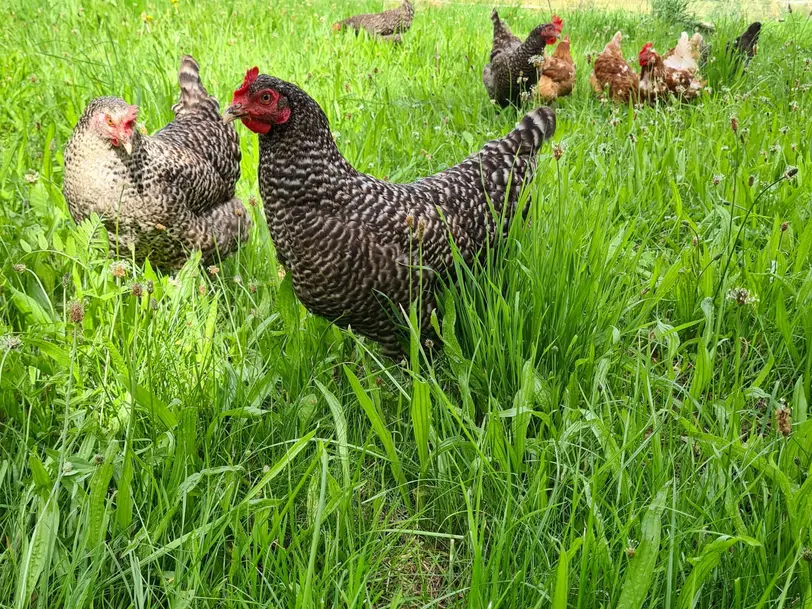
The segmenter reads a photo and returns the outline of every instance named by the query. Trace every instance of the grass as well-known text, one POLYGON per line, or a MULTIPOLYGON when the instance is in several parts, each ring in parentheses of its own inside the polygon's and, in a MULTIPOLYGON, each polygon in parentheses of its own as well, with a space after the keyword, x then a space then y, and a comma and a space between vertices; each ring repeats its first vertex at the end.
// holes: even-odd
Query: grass
MULTIPOLYGON (((564 13, 579 71, 575 94, 557 103, 559 162, 545 146, 531 194, 529 223, 515 223, 500 250, 442 292, 441 354, 429 362, 417 350, 403 368, 379 358, 374 347, 307 314, 279 275, 261 209, 248 205, 258 224, 248 243, 213 274, 193 260, 174 278, 128 264, 115 277, 103 230, 93 220, 76 227, 61 196, 62 146, 84 106, 94 96, 115 93, 138 105, 150 132, 170 120, 178 59, 188 51, 200 61, 205 84, 225 102, 251 65, 300 84, 322 104, 346 157, 361 170, 408 181, 445 168, 511 128, 519 115, 490 105, 479 79, 490 45, 489 6, 419 6, 413 29, 400 47, 330 32, 329 25, 348 10, 325 1, 200 3, 11 0, 0 28, 0 607, 170 608, 207 607, 735 608, 812 607, 812 420, 808 419, 812 373, 812 72, 812 26, 800 11, 765 26, 758 56, 745 76, 732 76, 721 51, 745 24, 717 15, 709 93, 695 103, 629 110, 600 103, 590 92, 585 54, 597 52, 616 29, 624 30, 629 58, 650 38, 664 51, 679 36, 678 28, 631 13, 585 11, 564 13)), ((257 140, 241 127, 244 154, 241 197, 256 202, 257 140)), ((504 9, 503 16, 521 34, 546 16, 530 10, 504 9)))

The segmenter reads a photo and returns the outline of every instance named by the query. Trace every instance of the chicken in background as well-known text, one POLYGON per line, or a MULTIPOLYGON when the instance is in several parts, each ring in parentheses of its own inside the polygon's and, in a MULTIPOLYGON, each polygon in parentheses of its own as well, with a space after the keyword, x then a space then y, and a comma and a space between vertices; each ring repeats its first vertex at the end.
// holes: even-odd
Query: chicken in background
POLYGON ((639 90, 641 99, 651 102, 664 98, 669 94, 669 90, 666 80, 666 69, 662 58, 653 47, 653 43, 649 42, 643 46, 638 56, 638 59, 641 69, 639 90))
POLYGON ((130 256, 130 249, 139 263, 148 256, 153 266, 165 269, 178 268, 185 262, 190 250, 201 250, 204 260, 228 255, 247 237, 251 223, 240 200, 235 197, 235 186, 240 176, 241 152, 237 130, 221 121, 218 100, 207 93, 200 80, 198 63, 190 56, 184 56, 179 71, 180 100, 172 108, 176 118, 153 136, 143 135, 136 126, 138 108, 116 97, 99 97, 88 104, 65 148, 63 191, 70 213, 77 223, 97 212, 107 230, 111 248, 123 256, 130 256))
POLYGON ((520 105, 527 93, 538 81, 538 70, 531 62, 532 57, 543 56, 546 45, 555 43, 558 38, 558 31, 553 23, 540 25, 533 29, 524 42, 512 33, 506 24, 501 21, 498 12, 494 9, 491 18, 493 25, 493 40, 489 63, 484 67, 482 78, 489 97, 502 107, 506 107, 511 104, 520 105))
POLYGON ((621 47, 622 34, 619 30, 605 47, 603 51, 596 56, 593 63, 593 69, 590 79, 590 83, 596 94, 601 95, 607 94, 610 99, 616 102, 625 103, 636 100, 639 92, 640 78, 638 74, 624 59, 621 47))
POLYGON ((758 42, 762 26, 761 22, 755 22, 750 24, 744 33, 733 41, 728 43, 726 47, 726 55, 730 58, 734 71, 738 69, 743 62, 745 70, 751 59, 758 53, 758 42))
MULTIPOLYGON (((560 40, 552 54, 543 58, 537 85, 534 91, 536 96, 543 102, 548 103, 558 98, 570 95, 575 85, 576 69, 571 53, 569 34, 564 39, 560 40)), ((563 30, 563 21, 557 15, 552 17, 552 22, 559 36, 563 30)))
POLYGON ((710 44, 706 42, 704 38, 700 32, 696 32, 690 39, 690 42, 692 50, 692 55, 698 63, 700 70, 707 64, 711 50, 710 44))
POLYGON ((391 42, 400 43, 401 35, 410 29, 414 15, 414 8, 411 0, 403 0, 402 4, 397 8, 384 11, 380 13, 355 15, 333 24, 333 30, 338 31, 349 28, 354 30, 357 34, 362 28, 371 35, 380 37, 391 42))
POLYGON ((700 45, 703 41, 702 36, 698 33, 689 39, 688 34, 683 32, 676 46, 668 51, 663 58, 665 73, 665 83, 671 93, 685 100, 689 100, 698 96, 703 88, 703 83, 698 74, 699 69, 698 60, 700 56, 700 45))

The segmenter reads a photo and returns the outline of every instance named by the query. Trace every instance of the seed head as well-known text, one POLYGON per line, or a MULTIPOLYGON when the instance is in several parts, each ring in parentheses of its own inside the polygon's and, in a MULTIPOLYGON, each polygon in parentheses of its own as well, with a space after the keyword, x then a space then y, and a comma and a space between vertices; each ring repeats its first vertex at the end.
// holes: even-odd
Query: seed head
POLYGON ((241 275, 238 274, 234 276, 232 280, 233 282, 234 283, 238 285, 242 284, 242 279, 241 275))
POLYGON ((812 548, 808 547, 805 547, 802 553, 802 559, 807 562, 812 562, 812 548))
POLYGON ((204 284, 200 284, 198 287, 198 292, 200 296, 205 296, 207 292, 207 286, 204 284))
POLYGON ((740 306, 749 305, 757 303, 758 299, 755 295, 750 293, 748 289, 743 287, 739 287, 730 290, 727 295, 728 299, 734 301, 740 306))
POLYGON ((27 270, 27 266, 22 263, 18 263, 13 265, 13 270, 18 273, 23 273, 27 270))
POLYGON ((755 175, 750 174, 748 181, 748 185, 751 187, 754 185, 755 181, 755 175))
POLYGON ((82 322, 84 318, 84 313, 83 302, 75 300, 70 302, 68 306, 69 312, 69 319, 71 323, 78 324, 82 322))
POLYGON ((116 261, 110 264, 110 271, 114 278, 124 278, 127 274, 127 267, 125 263, 121 261, 116 261))
POLYGON ((715 174, 712 178, 712 184, 715 186, 719 185, 724 178, 724 176, 719 174, 715 174))
POLYGON ((104 455, 100 453, 98 453, 94 456, 93 461, 95 465, 100 465, 104 463, 104 455))
POLYGON ((151 280, 147 280, 145 283, 146 290, 148 294, 152 294, 154 291, 154 282, 151 280))
POLYGON ((789 166, 786 170, 784 174, 784 178, 788 180, 790 180, 794 178, 798 173, 798 168, 794 166, 789 166))
POLYGON ((731 116, 730 119, 730 124, 731 128, 734 133, 738 133, 739 127, 739 122, 737 117, 735 116, 731 116))
POLYGON ((214 276, 218 274, 220 270, 216 265, 212 265, 207 268, 208 273, 212 276, 214 276))
POLYGON ((256 207, 257 205, 257 199, 255 196, 251 195, 248 200, 249 205, 252 207, 256 207))
POLYGON ((786 232, 787 229, 788 231, 789 223, 786 221, 784 221, 781 225, 781 232, 786 232))
POLYGON ((407 227, 411 229, 413 228, 414 224, 414 218, 411 214, 406 216, 405 221, 407 227))
POLYGON ((776 416, 776 426, 780 434, 785 437, 789 436, 791 432, 791 427, 792 423, 791 418, 791 410, 785 405, 781 405, 776 411, 775 418, 776 416))
POLYGON ((143 286, 139 283, 134 283, 131 287, 131 294, 133 298, 140 299, 143 295, 143 286))
POLYGON ((557 161, 559 161, 562 157, 564 152, 562 146, 558 144, 557 144, 553 146, 552 150, 553 158, 557 161))
POLYGON ((249 292, 254 295, 257 291, 257 284, 254 282, 250 282, 248 285, 249 292))
POLYGON ((16 336, 12 335, 5 335, 0 337, 0 351, 11 351, 20 348, 22 342, 20 338, 16 336))
POLYGON ((39 177, 39 176, 38 172, 31 170, 26 173, 24 177, 26 182, 30 184, 34 184, 38 181, 39 177))

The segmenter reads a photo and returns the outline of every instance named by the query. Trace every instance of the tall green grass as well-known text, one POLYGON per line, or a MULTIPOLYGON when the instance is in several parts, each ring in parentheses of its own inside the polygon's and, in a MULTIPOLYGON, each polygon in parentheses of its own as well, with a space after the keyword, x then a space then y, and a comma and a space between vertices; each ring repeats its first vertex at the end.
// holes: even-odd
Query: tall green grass
MULTIPOLYGON (((115 273, 101 226, 70 221, 61 192, 62 148, 87 100, 112 93, 138 104, 149 132, 170 121, 179 56, 191 52, 201 64, 204 83, 225 102, 251 65, 305 87, 325 109, 343 153, 359 170, 408 181, 448 167, 514 126, 519 113, 492 107, 479 80, 490 46, 489 6, 419 6, 415 22, 401 46, 331 33, 330 24, 352 9, 322 1, 265 3, 111 2, 13 0, 0 26, 0 607, 459 607, 484 608, 701 607, 749 608, 812 607, 812 423, 808 417, 812 371, 812 145, 810 141, 812 29, 804 13, 766 24, 758 55, 745 75, 733 75, 722 49, 747 24, 719 16, 707 75, 713 91, 693 104, 627 109, 602 104, 589 92, 587 59, 621 28, 629 58, 650 38, 664 52, 676 41, 680 28, 636 14, 588 12, 564 13, 579 71, 574 96, 557 102, 559 161, 545 148, 539 159, 539 176, 522 197, 530 212, 476 268, 460 267, 440 296, 442 348, 428 360, 416 346, 404 367, 380 358, 374 346, 307 314, 280 273, 256 197, 257 141, 243 129, 243 179, 238 188, 258 226, 239 254, 209 270, 192 260, 173 278, 127 263, 115 273)), ((548 15, 509 7, 501 15, 522 35, 548 15)), ((378 10, 376 1, 351 8, 378 10)))

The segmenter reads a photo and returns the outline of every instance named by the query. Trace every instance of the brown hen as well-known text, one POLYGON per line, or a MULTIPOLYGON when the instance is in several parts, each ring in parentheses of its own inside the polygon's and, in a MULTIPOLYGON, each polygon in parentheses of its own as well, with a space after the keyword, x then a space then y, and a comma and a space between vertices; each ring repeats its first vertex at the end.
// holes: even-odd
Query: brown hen
POLYGON ((622 103, 626 103, 637 98, 640 81, 639 75, 624 59, 621 47, 622 34, 618 31, 600 54, 596 56, 593 65, 593 71, 590 77, 590 83, 594 91, 600 95, 607 93, 611 100, 622 103))
MULTIPOLYGON (((544 58, 536 89, 537 96, 544 102, 550 102, 557 98, 571 95, 575 84, 576 72, 575 64, 571 55, 569 34, 559 42, 552 54, 544 58)), ((553 23, 560 34, 563 23, 558 16, 553 16, 553 23)))

